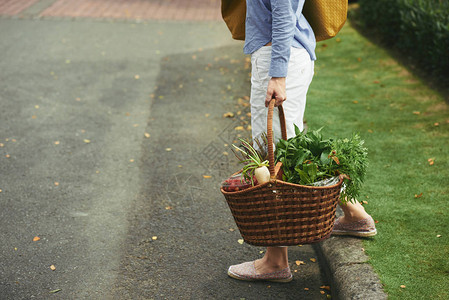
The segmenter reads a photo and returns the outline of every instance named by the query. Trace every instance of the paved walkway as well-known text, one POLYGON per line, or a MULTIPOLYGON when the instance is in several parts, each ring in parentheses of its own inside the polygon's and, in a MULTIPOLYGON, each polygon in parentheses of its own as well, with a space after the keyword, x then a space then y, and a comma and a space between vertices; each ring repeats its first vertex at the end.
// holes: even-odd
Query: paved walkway
POLYGON ((155 20, 183 20, 200 21, 221 20, 220 9, 220 0, 95 0, 55 0, 0 0, 0 15, 15 16, 19 17, 32 15, 35 17, 76 17, 99 18, 128 19, 155 20))
POLYGON ((0 1, 1 54, 0 67, 0 187, 0 299, 48 299, 54 296, 65 299, 327 299, 329 283, 320 270, 321 259, 310 245, 289 248, 294 280, 288 284, 240 282, 227 277, 226 270, 229 265, 259 258, 263 249, 239 243, 240 236, 225 201, 218 188, 222 180, 240 166, 229 156, 231 144, 239 134, 249 135, 248 126, 249 63, 242 53, 242 44, 232 40, 223 22, 219 20, 218 1, 56 1, 0 1), (184 18, 187 22, 148 20, 144 22, 127 22, 91 21, 98 16, 133 19, 146 10, 146 17, 155 19, 165 11, 167 18, 184 18), (158 4, 158 12, 143 8, 152 3, 158 4), (227 111, 237 115, 232 119, 222 117, 227 111), (218 21, 203 22, 208 15, 218 21))

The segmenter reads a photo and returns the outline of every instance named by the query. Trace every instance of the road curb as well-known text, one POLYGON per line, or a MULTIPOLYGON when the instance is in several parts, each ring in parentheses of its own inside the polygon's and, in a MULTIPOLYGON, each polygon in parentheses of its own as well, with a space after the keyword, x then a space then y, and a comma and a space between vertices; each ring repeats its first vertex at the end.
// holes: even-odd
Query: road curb
POLYGON ((313 245, 319 259, 323 262, 324 270, 331 283, 332 293, 333 298, 344 300, 348 299, 379 300, 389 298, 385 292, 378 276, 368 262, 369 258, 364 252, 361 239, 350 237, 340 236, 338 237, 332 237, 322 242, 313 245))

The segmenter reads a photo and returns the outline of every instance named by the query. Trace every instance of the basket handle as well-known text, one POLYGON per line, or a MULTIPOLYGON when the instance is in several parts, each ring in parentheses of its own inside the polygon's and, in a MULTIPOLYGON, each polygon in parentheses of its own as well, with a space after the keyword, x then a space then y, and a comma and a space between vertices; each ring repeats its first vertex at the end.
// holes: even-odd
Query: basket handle
MULTIPOLYGON (((275 99, 272 99, 269 104, 268 110, 267 125, 268 152, 269 160, 269 166, 270 176, 272 180, 276 177, 275 166, 274 152, 273 145, 273 115, 274 111, 275 99)), ((279 116, 281 128, 282 139, 287 140, 286 126, 284 112, 282 105, 278 106, 279 116)))

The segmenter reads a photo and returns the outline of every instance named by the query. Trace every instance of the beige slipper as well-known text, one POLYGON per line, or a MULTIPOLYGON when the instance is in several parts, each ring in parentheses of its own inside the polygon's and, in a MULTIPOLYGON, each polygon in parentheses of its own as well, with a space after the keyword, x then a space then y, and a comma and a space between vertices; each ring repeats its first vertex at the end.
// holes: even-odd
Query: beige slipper
POLYGON ((237 265, 233 265, 229 267, 228 271, 228 275, 233 278, 240 280, 251 281, 261 281, 282 282, 290 282, 293 278, 289 267, 285 268, 285 269, 269 273, 263 274, 256 274, 255 261, 251 261, 249 262, 245 262, 237 265))
POLYGON ((341 223, 340 220, 341 217, 336 220, 333 228, 332 235, 345 235, 361 237, 368 237, 373 236, 377 234, 377 232, 373 218, 370 215, 369 218, 350 223, 341 223))

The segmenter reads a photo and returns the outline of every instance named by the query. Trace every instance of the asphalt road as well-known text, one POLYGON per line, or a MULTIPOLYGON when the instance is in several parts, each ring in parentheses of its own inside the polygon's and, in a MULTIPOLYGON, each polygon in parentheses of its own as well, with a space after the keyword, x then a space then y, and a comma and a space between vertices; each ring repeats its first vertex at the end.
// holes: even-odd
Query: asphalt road
POLYGON ((319 286, 328 285, 317 262, 310 261, 317 256, 310 246, 290 247, 290 258, 295 280, 287 284, 251 283, 237 281, 226 277, 228 265, 258 258, 262 249, 238 243, 240 237, 219 188, 220 181, 239 168, 234 158, 225 153, 237 135, 248 136, 248 130, 236 131, 235 126, 248 126, 246 100, 238 100, 249 94, 248 63, 242 53, 242 44, 231 40, 222 22, 133 22, 79 19, 22 19, 0 18, 0 269, 0 299, 11 299, 325 299, 328 292, 319 286), (222 118, 225 112, 235 112, 235 118, 222 118), (297 266, 296 260, 306 263, 297 266))

